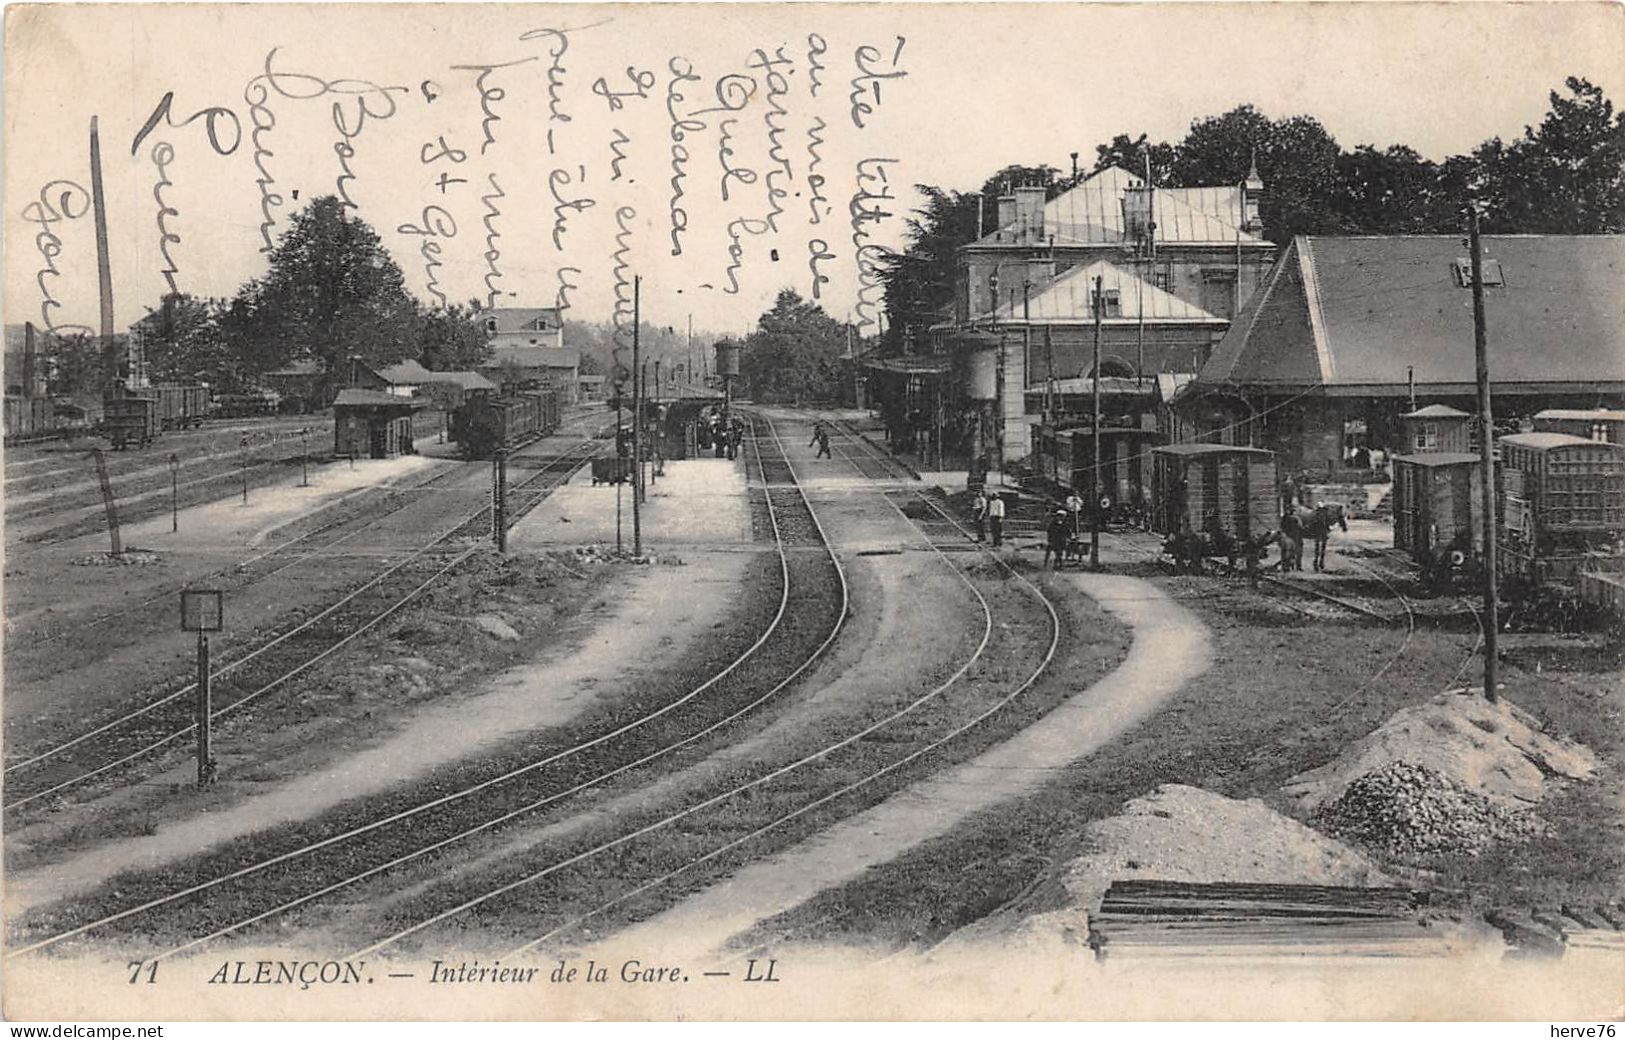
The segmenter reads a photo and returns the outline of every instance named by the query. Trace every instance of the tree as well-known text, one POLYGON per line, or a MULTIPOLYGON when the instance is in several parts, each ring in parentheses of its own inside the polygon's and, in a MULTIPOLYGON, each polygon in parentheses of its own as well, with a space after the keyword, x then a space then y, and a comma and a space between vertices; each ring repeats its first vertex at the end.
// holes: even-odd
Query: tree
POLYGON ((740 354, 740 374, 745 392, 757 401, 799 402, 810 400, 834 400, 840 398, 840 357, 845 345, 845 328, 815 303, 802 299, 794 290, 784 289, 778 294, 774 307, 760 316, 757 328, 745 338, 740 354))
POLYGON ((1459 223, 1448 212, 1452 205, 1440 195, 1441 168, 1406 146, 1396 145, 1380 151, 1369 145, 1362 145, 1338 157, 1335 189, 1331 196, 1332 209, 1341 228, 1363 234, 1422 234, 1453 230, 1459 223))
POLYGON ((1497 138, 1483 144, 1472 156, 1478 167, 1486 230, 1505 233, 1573 234, 1616 233, 1625 230, 1625 113, 1618 114, 1600 89, 1583 78, 1569 77, 1565 82, 1569 97, 1552 90, 1549 96, 1552 107, 1538 128, 1526 127, 1523 137, 1507 146, 1497 138))
POLYGON ((166 294, 160 305, 137 323, 134 330, 142 339, 142 348, 150 378, 156 382, 206 382, 216 387, 232 388, 236 366, 219 319, 224 307, 220 301, 195 297, 188 294, 166 294))
POLYGON ((1174 186, 1172 180, 1173 172, 1179 161, 1180 151, 1178 146, 1162 142, 1154 145, 1148 144, 1148 135, 1142 133, 1137 139, 1125 134, 1116 134, 1110 143, 1096 146, 1097 157, 1093 170, 1097 172, 1112 166, 1117 166, 1143 177, 1148 156, 1150 161, 1151 181, 1154 186, 1163 187, 1174 186))
POLYGON ((344 373, 346 360, 354 354, 373 365, 390 365, 412 355, 418 346, 417 305, 405 289, 404 276, 371 227, 358 218, 349 216, 336 197, 325 195, 294 215, 271 257, 267 275, 244 285, 232 303, 227 324, 246 369, 255 374, 273 370, 298 359, 315 359, 328 373, 344 373))
POLYGON ((448 306, 438 305, 418 315, 417 356, 423 366, 434 371, 464 371, 476 369, 490 357, 491 350, 488 337, 477 312, 473 307, 453 303, 448 306))
POLYGON ((915 185, 925 201, 906 218, 907 247, 900 253, 890 253, 880 265, 885 286, 888 332, 883 349, 889 353, 901 353, 910 326, 921 328, 950 317, 956 281, 959 247, 977 239, 979 214, 985 226, 992 226, 987 213, 978 213, 979 204, 986 205, 986 195, 946 191, 933 185, 915 185))

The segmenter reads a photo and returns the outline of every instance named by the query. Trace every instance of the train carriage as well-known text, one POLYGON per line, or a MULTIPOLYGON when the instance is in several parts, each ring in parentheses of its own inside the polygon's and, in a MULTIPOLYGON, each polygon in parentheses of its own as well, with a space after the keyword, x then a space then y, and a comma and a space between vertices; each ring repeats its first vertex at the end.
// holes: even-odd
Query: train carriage
POLYGON ((1560 433, 1538 432, 1509 435, 1499 439, 1501 462, 1498 495, 1498 518, 1501 537, 1496 569, 1504 576, 1533 587, 1577 584, 1579 574, 1598 553, 1613 554, 1625 535, 1625 446, 1560 433))
POLYGON ((452 413, 451 435, 462 447, 465 457, 472 459, 490 458, 498 449, 511 451, 558 429, 562 411, 561 394, 555 389, 513 391, 505 389, 502 395, 483 394, 470 397, 452 413))
POLYGON ((1151 521, 1154 532, 1171 536, 1196 533, 1221 534, 1243 541, 1259 539, 1278 529, 1280 505, 1274 452, 1263 449, 1219 444, 1198 443, 1161 446, 1151 449, 1152 471, 1151 521))

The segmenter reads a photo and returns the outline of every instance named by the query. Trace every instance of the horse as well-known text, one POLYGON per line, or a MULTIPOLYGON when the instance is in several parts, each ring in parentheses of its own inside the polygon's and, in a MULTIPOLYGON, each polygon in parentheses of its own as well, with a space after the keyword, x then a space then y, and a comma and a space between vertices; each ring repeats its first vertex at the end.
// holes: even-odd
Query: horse
POLYGON ((1238 560, 1250 557, 1261 560, 1270 545, 1280 540, 1279 532, 1272 531, 1244 539, 1220 530, 1203 532, 1184 532, 1170 536, 1165 541, 1164 550, 1173 560, 1176 571, 1202 574, 1202 563, 1205 558, 1224 558, 1231 572, 1236 571, 1238 560))
MULTIPOLYGON (((1299 506, 1295 511, 1304 539, 1312 539, 1314 543, 1313 565, 1316 572, 1325 570, 1325 554, 1333 526, 1338 524, 1345 533, 1349 530, 1344 508, 1341 504, 1323 504, 1313 508, 1299 506)), ((1297 567, 1301 570, 1301 555, 1297 567)))

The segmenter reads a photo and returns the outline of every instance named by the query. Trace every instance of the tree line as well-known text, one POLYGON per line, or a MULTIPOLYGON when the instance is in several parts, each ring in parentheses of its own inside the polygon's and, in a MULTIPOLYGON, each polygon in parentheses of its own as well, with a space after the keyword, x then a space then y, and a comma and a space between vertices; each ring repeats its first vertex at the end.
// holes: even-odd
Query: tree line
MULTIPOLYGON (((264 385, 264 374, 309 361, 338 384, 347 380, 350 357, 380 368, 413 358, 432 371, 476 369, 491 358, 479 300, 426 307, 406 289, 404 275, 375 231, 363 220, 348 214, 335 196, 319 197, 291 217, 263 275, 248 281, 230 298, 206 298, 185 294, 167 294, 136 325, 150 379, 155 382, 206 382, 219 394, 243 393, 264 385)), ((121 370, 122 351, 107 355, 98 337, 80 335, 42 343, 52 394, 95 393, 128 373, 121 370)), ((610 374, 613 365, 616 334, 609 324, 566 320, 565 345, 580 350, 582 374, 610 374)), ((644 323, 639 331, 646 357, 686 357, 686 330, 644 323)), ((621 351, 624 364, 630 365, 630 347, 621 351)), ((620 335, 629 344, 630 330, 620 335)))
POLYGON ((1463 229, 1463 208, 1470 198, 1479 206, 1485 234, 1597 234, 1625 232, 1625 113, 1618 113, 1599 87, 1571 76, 1562 91, 1549 92, 1550 108, 1541 123, 1510 142, 1495 136, 1469 153, 1434 163, 1408 146, 1342 148, 1320 122, 1307 114, 1272 119, 1249 104, 1193 121, 1182 141, 1152 143, 1147 135, 1123 133, 1096 147, 1095 166, 1069 174, 1048 166, 1009 165, 992 174, 977 191, 960 192, 933 185, 915 185, 925 201, 907 220, 906 249, 889 257, 885 270, 888 328, 884 341, 888 353, 902 350, 907 331, 947 319, 954 297, 957 249, 979 237, 979 213, 995 214, 997 197, 1015 185, 1043 185, 1051 199, 1098 171, 1115 164, 1140 175, 1149 168, 1151 182, 1160 188, 1240 184, 1254 161, 1266 188, 1260 214, 1265 237, 1283 246, 1297 235, 1386 235, 1456 233, 1463 229))

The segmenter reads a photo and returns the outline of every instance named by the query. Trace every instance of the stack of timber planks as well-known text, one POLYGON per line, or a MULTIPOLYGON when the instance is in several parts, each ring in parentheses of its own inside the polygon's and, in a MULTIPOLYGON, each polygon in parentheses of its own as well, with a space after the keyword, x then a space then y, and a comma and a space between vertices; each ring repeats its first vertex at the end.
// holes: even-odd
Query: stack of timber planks
POLYGON ((1304 955, 1417 956, 1443 953, 1455 937, 1451 925, 1425 917, 1426 898, 1406 889, 1255 883, 1194 883, 1154 880, 1114 881, 1090 922, 1090 944, 1098 955, 1165 956, 1304 955))

